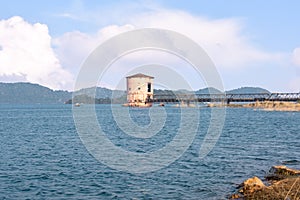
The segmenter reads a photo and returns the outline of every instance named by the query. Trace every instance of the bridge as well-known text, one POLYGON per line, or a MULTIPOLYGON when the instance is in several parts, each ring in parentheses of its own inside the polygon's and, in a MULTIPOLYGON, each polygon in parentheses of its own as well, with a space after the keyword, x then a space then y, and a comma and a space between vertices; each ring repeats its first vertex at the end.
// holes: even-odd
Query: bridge
POLYGON ((171 102, 184 102, 188 103, 193 102, 221 102, 225 103, 230 104, 230 102, 245 102, 268 101, 284 101, 295 102, 300 101, 300 93, 260 93, 238 94, 226 94, 220 93, 218 94, 154 94, 154 96, 152 102, 157 102, 161 103, 166 102, 164 103, 171 102))

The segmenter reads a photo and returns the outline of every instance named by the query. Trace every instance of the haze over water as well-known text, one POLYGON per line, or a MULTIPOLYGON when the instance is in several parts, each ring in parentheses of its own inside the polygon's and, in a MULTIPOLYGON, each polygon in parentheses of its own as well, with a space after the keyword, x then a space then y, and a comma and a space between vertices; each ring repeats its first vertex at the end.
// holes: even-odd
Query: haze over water
MULTIPOLYGON (((269 112, 244 108, 226 108, 226 119, 222 134, 213 150, 203 159, 198 159, 198 152, 207 130, 210 117, 210 108, 200 108, 199 130, 194 141, 188 150, 176 161, 169 166, 154 172, 142 174, 133 174, 117 171, 102 164, 89 154, 76 132, 71 105, 0 105, 0 199, 152 199, 223 199, 235 189, 236 185, 249 177, 256 176, 263 177, 272 165, 285 164, 294 168, 300 168, 300 139, 299 130, 300 112, 269 112)), ((108 138, 116 145, 133 152, 141 152, 153 151, 164 146, 175 136, 180 119, 180 109, 166 106, 167 120, 164 128, 151 139, 141 139, 130 137, 122 132, 112 120, 110 105, 95 105, 99 123, 108 134, 108 138)), ((150 122, 148 115, 148 109, 137 109, 131 110, 131 117, 138 124, 144 125, 150 122)))

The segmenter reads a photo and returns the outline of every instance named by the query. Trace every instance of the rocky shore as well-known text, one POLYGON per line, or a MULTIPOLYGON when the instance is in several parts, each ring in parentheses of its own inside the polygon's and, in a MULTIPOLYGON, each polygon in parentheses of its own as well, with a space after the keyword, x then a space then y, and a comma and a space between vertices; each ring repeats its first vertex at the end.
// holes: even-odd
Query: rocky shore
POLYGON ((300 170, 291 169, 284 166, 273 166, 268 173, 264 178, 265 183, 257 177, 253 177, 246 180, 238 186, 236 193, 230 195, 229 199, 249 200, 260 199, 285 200, 300 200, 300 170))
POLYGON ((257 102, 244 105, 242 106, 244 107, 253 108, 262 109, 268 111, 300 111, 300 103, 291 102, 287 102, 269 101, 265 101, 263 102, 257 102))
POLYGON ((292 102, 288 102, 270 101, 266 101, 260 102, 258 101, 254 103, 244 104, 209 104, 206 106, 211 107, 237 107, 259 109, 267 111, 300 111, 300 103, 292 102))

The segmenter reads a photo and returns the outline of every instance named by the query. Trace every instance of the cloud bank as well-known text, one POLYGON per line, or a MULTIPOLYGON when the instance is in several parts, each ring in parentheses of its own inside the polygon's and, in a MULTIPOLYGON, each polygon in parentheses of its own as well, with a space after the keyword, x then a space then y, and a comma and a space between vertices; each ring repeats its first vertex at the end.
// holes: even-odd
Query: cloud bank
MULTIPOLYGON (((13 17, 9 19, 0 21, 0 81, 7 80, 15 81, 22 80, 41 84, 56 89, 73 89, 74 79, 78 73, 82 64, 91 52, 104 41, 118 34, 123 32, 146 27, 167 29, 175 31, 187 36, 199 44, 208 54, 216 65, 218 70, 227 74, 236 75, 236 70, 244 71, 249 70, 254 66, 258 69, 269 69, 273 64, 278 72, 286 70, 277 66, 283 63, 290 63, 290 53, 276 53, 264 50, 257 45, 251 36, 246 34, 245 25, 244 21, 236 18, 210 19, 179 10, 163 9, 159 7, 144 8, 142 12, 132 12, 129 10, 122 14, 122 18, 118 18, 119 22, 116 24, 116 17, 110 25, 99 27, 97 31, 93 32, 82 32, 78 30, 64 33, 64 34, 55 38, 51 38, 49 34, 47 25, 38 23, 34 24, 29 23, 20 17, 13 17)), ((128 56, 123 65, 131 65, 136 66, 137 63, 143 64, 144 60, 151 60, 151 55, 146 59, 140 54, 128 56)), ((74 23, 86 23, 86 21, 101 21, 99 14, 94 14, 87 10, 82 13, 88 13, 88 20, 81 17, 72 18, 74 23)), ((174 59, 170 60, 170 56, 159 56, 155 53, 156 63, 167 63, 175 66, 174 59)), ((296 48, 293 53, 292 60, 293 64, 300 66, 300 57, 299 48, 296 48)), ((124 69, 121 69, 123 63, 119 63, 119 66, 114 69, 115 77, 120 77, 120 73, 124 73, 124 69)), ((75 12, 69 15, 77 16, 75 12)), ((252 75, 249 79, 257 78, 252 75)), ((111 18, 108 14, 105 19, 111 18)), ((69 17, 70 16, 61 15, 61 17, 69 17)), ((106 84, 113 86, 110 82, 106 84)))
POLYGON ((99 45, 106 40, 114 36, 123 32, 133 30, 135 26, 129 25, 118 26, 116 25, 110 25, 112 26, 107 26, 99 30, 97 33, 93 34, 84 33, 79 31, 68 32, 57 38, 53 39, 53 44, 55 48, 56 53, 63 66, 74 74, 78 73, 81 65, 92 51, 99 45))
POLYGON ((94 35, 83 33, 77 31, 67 33, 55 40, 55 45, 58 47, 56 51, 59 56, 67 66, 74 66, 83 61, 94 48, 106 39, 124 31, 131 30, 135 28, 143 28, 147 27, 167 29, 175 31, 185 35, 189 37, 203 47, 208 54, 219 68, 231 69, 247 67, 254 63, 261 62, 269 62, 280 59, 279 55, 263 51, 257 48, 252 44, 250 39, 245 36, 243 32, 243 25, 241 21, 236 19, 228 19, 212 20, 197 16, 182 11, 157 9, 150 12, 129 15, 126 19, 122 19, 122 21, 127 22, 127 25, 121 26, 108 26, 101 29, 94 35), (76 61, 69 58, 78 58, 76 61))
POLYGON ((208 54, 211 57, 218 67, 223 68, 239 68, 247 66, 254 62, 269 61, 275 59, 277 56, 259 49, 254 46, 249 38, 243 32, 243 24, 241 20, 232 18, 224 19, 208 19, 200 16, 196 16, 186 12, 175 10, 158 9, 154 12, 149 12, 139 16, 133 16, 130 20, 131 23, 138 27, 144 26, 149 27, 163 28, 176 31, 189 37, 198 43, 208 54))
POLYGON ((0 21, 0 77, 8 79, 10 76, 12 82, 14 78, 47 86, 53 89, 70 89, 73 79, 71 74, 62 67, 51 46, 51 37, 49 34, 47 25, 38 23, 34 24, 31 24, 18 16, 16 16, 9 19, 0 21))

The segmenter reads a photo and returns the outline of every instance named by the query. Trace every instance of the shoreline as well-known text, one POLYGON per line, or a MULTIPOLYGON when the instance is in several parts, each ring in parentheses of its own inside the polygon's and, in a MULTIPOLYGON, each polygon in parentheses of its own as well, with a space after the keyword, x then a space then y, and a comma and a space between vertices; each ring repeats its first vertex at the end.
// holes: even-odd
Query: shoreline
POLYGON ((255 176, 246 180, 237 187, 237 191, 230 195, 229 199, 234 200, 243 199, 247 200, 262 199, 271 199, 275 200, 288 199, 300 199, 300 190, 299 192, 300 184, 300 170, 292 169, 282 165, 278 166, 273 166, 265 176, 262 180, 255 176))
POLYGON ((293 112, 298 111, 299 113, 300 109, 300 103, 296 102, 286 102, 274 101, 270 101, 258 102, 257 100, 257 102, 245 104, 208 104, 208 107, 222 107, 241 108, 250 108, 267 111, 291 111, 293 112))

